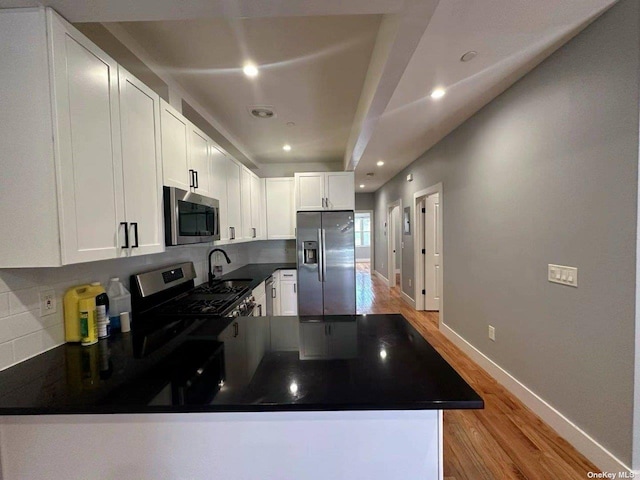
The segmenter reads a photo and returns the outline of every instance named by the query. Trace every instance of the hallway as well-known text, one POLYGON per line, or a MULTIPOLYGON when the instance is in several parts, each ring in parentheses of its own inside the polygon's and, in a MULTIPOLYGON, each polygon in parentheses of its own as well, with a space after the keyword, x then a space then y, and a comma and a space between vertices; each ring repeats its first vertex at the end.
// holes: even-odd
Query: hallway
POLYGON ((485 400, 485 410, 452 410, 444 412, 444 480, 571 480, 588 478, 586 473, 600 471, 510 393, 499 384, 443 335, 438 329, 438 312, 418 312, 401 299, 399 287, 390 289, 375 275, 370 274, 368 263, 358 263, 356 271, 357 313, 400 313, 410 322, 485 400))

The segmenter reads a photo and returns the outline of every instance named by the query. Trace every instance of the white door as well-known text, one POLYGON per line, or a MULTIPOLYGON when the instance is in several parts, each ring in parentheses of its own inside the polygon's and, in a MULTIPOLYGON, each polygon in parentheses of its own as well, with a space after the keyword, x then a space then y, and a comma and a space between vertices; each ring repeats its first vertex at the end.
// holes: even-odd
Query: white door
POLYGON ((228 220, 228 215, 227 180, 227 173, 228 163, 232 163, 219 148, 211 144, 210 153, 210 169, 211 191, 212 197, 219 201, 220 227, 220 241, 228 241, 229 237, 228 220))
POLYGON ((241 207, 240 178, 241 166, 230 160, 227 164, 227 226, 228 236, 230 241, 236 240, 240 240, 242 236, 241 225, 241 207))
POLYGON ((326 199, 325 208, 335 210, 355 210, 355 203, 354 172, 330 172, 325 174, 325 193, 326 199))
POLYGON ((325 177, 324 173, 295 173, 296 204, 296 211, 308 211, 323 210, 325 207, 325 177))
POLYGON ((251 240, 253 237, 251 201, 251 174, 247 168, 243 167, 242 166, 240 174, 241 182, 240 188, 241 196, 240 206, 241 204, 241 215, 242 237, 243 240, 251 240))
POLYGON ((294 178, 268 178, 265 183, 266 193, 267 239, 295 239, 295 219, 294 196, 294 178))
POLYGON ((209 159, 210 151, 210 141, 208 137, 196 127, 190 123, 189 128, 189 170, 193 172, 192 191, 202 196, 212 197, 210 179, 210 163, 209 159))
POLYGON ((51 15, 53 56, 53 81, 61 184, 59 188, 61 204, 60 215, 63 264, 114 258, 121 255, 121 239, 117 233, 124 233, 124 228, 119 228, 120 222, 124 222, 124 206, 122 186, 122 173, 118 92, 118 68, 116 62, 82 36, 76 36, 68 31, 62 20, 55 15, 51 15))
POLYGON ((439 310, 442 287, 441 254, 442 237, 441 216, 439 194, 435 194, 427 197, 425 204, 425 277, 424 281, 425 289, 425 310, 439 310))
POLYGON ((179 188, 188 192, 192 184, 192 178, 189 173, 189 157, 188 153, 189 137, 189 126, 188 122, 181 114, 165 101, 161 100, 161 134, 163 166, 163 184, 166 186, 171 186, 179 188))
POLYGON ((119 67, 119 89, 122 147, 125 215, 129 230, 130 247, 128 251, 132 255, 156 253, 164 251, 162 196, 162 171, 159 128, 160 120, 159 96, 121 67, 119 67))
POLYGON ((389 286, 393 288, 396 284, 396 274, 400 266, 399 258, 400 254, 400 246, 399 242, 400 232, 400 206, 394 206, 391 210, 389 217, 389 222, 388 237, 389 247, 388 264, 389 286))
POLYGON ((297 282, 293 281, 284 281, 280 280, 280 315, 287 316, 298 314, 297 301, 297 282))

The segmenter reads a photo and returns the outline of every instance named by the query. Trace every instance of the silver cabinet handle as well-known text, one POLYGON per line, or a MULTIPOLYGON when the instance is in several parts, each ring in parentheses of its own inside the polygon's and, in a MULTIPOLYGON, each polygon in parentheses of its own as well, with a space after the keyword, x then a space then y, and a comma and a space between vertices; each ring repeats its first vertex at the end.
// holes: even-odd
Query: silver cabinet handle
POLYGON ((229 227, 230 233, 230 240, 235 240, 235 227, 229 227))
POLYGON ((262 309, 262 304, 260 304, 258 305, 259 311, 259 315, 257 315, 261 317, 263 316, 262 309))
POLYGON ((257 230, 256 228, 252 228, 253 233, 252 238, 256 238, 257 236, 257 230))
POLYGON ((272 287, 272 298, 277 298, 277 294, 276 289, 275 287, 272 287))
POLYGON ((297 284, 294 283, 293 285, 294 291, 294 293, 297 293, 297 284))
POLYGON ((234 338, 238 336, 239 334, 239 326, 238 322, 234 322, 234 338))

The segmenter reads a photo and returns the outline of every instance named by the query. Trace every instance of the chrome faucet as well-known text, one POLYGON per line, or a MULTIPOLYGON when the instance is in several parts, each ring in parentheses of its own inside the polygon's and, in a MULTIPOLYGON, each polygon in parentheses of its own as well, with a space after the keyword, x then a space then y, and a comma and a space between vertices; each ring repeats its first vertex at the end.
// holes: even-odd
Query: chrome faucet
POLYGON ((209 252, 208 261, 208 278, 209 284, 212 284, 215 277, 215 275, 212 271, 212 254, 216 252, 221 252, 224 256, 228 265, 232 262, 225 251, 219 248, 214 248, 209 252))

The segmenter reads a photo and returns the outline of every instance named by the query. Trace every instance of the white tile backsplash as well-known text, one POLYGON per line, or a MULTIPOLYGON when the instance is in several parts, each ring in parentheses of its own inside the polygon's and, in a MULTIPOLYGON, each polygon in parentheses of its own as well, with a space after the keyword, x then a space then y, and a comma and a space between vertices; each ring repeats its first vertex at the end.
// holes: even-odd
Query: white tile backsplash
POLYGON ((10 314, 9 307, 9 294, 7 293, 1 293, 0 296, 0 318, 6 317, 10 314))
MULTIPOLYGON (((63 295, 71 286, 100 281, 105 287, 111 277, 119 277, 128 288, 130 275, 179 262, 190 261, 194 263, 197 275, 196 285, 207 280, 208 252, 213 247, 209 244, 169 248, 166 253, 72 265, 56 268, 0 269, 0 370, 64 343, 63 295), (40 318, 39 291, 53 288, 57 301, 57 313, 40 318)), ((222 246, 232 260, 231 264, 223 263, 223 272, 227 273, 250 263, 266 263, 295 262, 295 241, 264 241, 222 246)))

